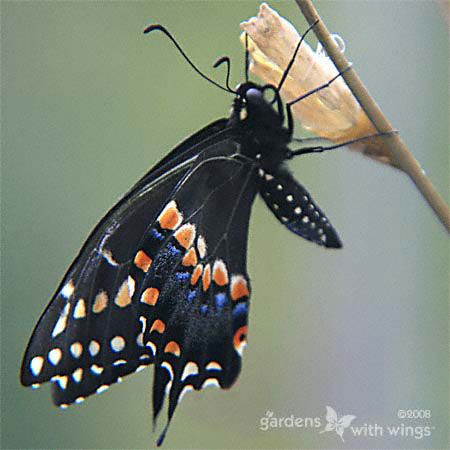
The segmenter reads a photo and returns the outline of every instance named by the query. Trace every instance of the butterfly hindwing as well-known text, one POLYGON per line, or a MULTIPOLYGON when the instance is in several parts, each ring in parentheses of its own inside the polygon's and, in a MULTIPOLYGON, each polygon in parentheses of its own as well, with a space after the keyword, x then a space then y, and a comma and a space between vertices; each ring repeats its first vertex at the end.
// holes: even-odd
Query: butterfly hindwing
POLYGON ((330 248, 341 248, 342 244, 337 233, 323 212, 315 203, 305 188, 298 183, 288 171, 286 168, 281 167, 274 171, 266 171, 259 168, 259 192, 267 205, 281 223, 285 225, 289 230, 300 236, 317 244, 330 248))
POLYGON ((155 360, 155 373, 153 395, 154 419, 159 414, 166 391, 169 396, 169 421, 181 397, 188 391, 212 385, 225 388, 230 387, 237 377, 240 369, 240 355, 245 342, 250 287, 245 267, 249 216, 256 190, 255 171, 247 162, 232 154, 225 156, 219 145, 217 156, 213 156, 216 149, 211 148, 206 159, 197 165, 174 193, 140 244, 136 255, 138 263, 130 274, 141 288, 135 294, 141 306, 140 320, 145 324, 144 343, 155 360), (152 243, 155 235, 159 240, 159 246, 152 243))

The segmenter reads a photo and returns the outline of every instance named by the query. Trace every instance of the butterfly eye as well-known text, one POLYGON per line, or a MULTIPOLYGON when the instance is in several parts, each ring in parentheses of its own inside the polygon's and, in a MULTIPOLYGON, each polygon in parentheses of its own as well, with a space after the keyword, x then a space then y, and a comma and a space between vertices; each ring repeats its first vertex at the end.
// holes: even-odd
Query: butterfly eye
POLYGON ((276 89, 272 86, 268 86, 263 89, 263 97, 265 101, 272 105, 276 102, 277 98, 277 93, 276 89))

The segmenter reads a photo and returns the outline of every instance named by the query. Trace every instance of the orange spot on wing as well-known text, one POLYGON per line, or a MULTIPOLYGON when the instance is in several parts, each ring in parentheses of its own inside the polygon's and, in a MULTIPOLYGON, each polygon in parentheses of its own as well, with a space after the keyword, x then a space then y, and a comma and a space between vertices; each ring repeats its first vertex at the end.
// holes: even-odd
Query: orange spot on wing
POLYGON ((96 296, 92 309, 94 313, 99 313, 103 311, 107 306, 108 302, 108 296, 106 292, 102 291, 96 296))
POLYGON ((196 231, 195 230, 195 226, 191 224, 184 224, 175 234, 175 238, 181 246, 187 249, 191 246, 194 240, 196 231))
POLYGON ((152 259, 143 251, 139 250, 136 255, 134 259, 134 264, 140 269, 144 272, 147 272, 152 263, 152 259))
POLYGON ((161 334, 164 333, 165 329, 165 326, 164 322, 159 319, 158 319, 154 321, 150 329, 150 334, 152 331, 156 331, 161 334))
POLYGON ((131 302, 131 301, 128 283, 127 281, 124 281, 119 290, 114 301, 116 305, 123 308, 124 307, 128 306, 131 302))
POLYGON ((164 351, 166 353, 171 353, 175 355, 176 356, 180 356, 181 352, 180 346, 174 341, 171 341, 165 346, 164 351))
POLYGON ((206 366, 206 370, 222 370, 222 369, 221 365, 218 362, 214 361, 210 361, 206 366))
POLYGON ((196 265, 198 261, 196 252, 194 248, 192 246, 190 249, 185 255, 182 261, 182 265, 185 266, 194 266, 196 265))
POLYGON ((228 274, 225 263, 221 260, 216 260, 213 267, 213 279, 216 284, 220 286, 224 286, 224 285, 228 284, 229 281, 228 274))
POLYGON ((242 342, 245 342, 247 333, 248 331, 248 326, 243 326, 238 329, 235 333, 233 339, 233 344, 235 348, 240 348, 242 344, 242 342))
POLYGON ((176 201, 170 201, 166 206, 159 216, 158 221, 162 229, 168 229, 173 230, 177 228, 181 223, 183 218, 177 207, 176 201))
POLYGON ((203 283, 203 291, 207 291, 210 285, 211 281, 211 269, 210 264, 207 264, 203 272, 202 285, 203 283))
POLYGON ((195 285, 198 281, 201 275, 203 270, 203 266, 200 264, 195 267, 195 268, 191 278, 191 285, 195 285))
POLYGON ((155 305, 158 299, 159 295, 159 290, 155 288, 146 288, 141 297, 141 302, 145 303, 151 306, 155 305))
POLYGON ((248 285, 246 280, 243 276, 239 275, 237 275, 232 277, 231 284, 231 297, 233 301, 235 301, 245 296, 249 296, 250 292, 249 293, 248 285))

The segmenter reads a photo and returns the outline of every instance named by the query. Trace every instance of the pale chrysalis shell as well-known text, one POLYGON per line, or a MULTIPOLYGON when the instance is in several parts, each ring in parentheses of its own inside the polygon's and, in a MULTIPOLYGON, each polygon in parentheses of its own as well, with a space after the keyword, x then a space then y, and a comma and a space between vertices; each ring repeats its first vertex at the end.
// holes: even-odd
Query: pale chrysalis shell
MULTIPOLYGON (((339 78, 328 87, 295 104, 292 111, 295 118, 299 120, 303 128, 316 135, 337 143, 343 142, 377 133, 342 78, 339 78)), ((266 4, 262 3, 257 16, 241 23, 241 28, 247 33, 250 58, 250 71, 265 82, 277 86, 285 69, 288 64, 301 37, 294 27, 266 4)), ((291 101, 332 79, 339 72, 323 50, 320 44, 315 52, 304 40, 281 91, 284 102, 291 101)), ((353 145, 350 147, 384 163, 393 164, 380 139, 376 138, 353 145)), ((241 34, 241 41, 245 46, 245 33, 241 34)), ((342 45, 342 40, 336 36, 337 43, 342 45)))

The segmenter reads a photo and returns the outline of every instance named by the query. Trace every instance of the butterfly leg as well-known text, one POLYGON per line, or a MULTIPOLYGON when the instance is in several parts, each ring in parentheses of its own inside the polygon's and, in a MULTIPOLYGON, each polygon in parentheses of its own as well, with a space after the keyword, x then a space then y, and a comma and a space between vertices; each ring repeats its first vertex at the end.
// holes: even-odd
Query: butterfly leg
POLYGON ((293 120, 292 113, 291 109, 293 105, 322 90, 328 87, 335 81, 339 78, 352 67, 351 63, 347 68, 340 72, 327 82, 309 91, 295 99, 290 102, 286 103, 286 110, 288 122, 288 129, 292 136, 293 130, 293 120))
POLYGON ((381 132, 377 133, 354 139, 337 144, 328 146, 318 146, 306 147, 288 152, 287 158, 291 159, 295 156, 312 153, 319 153, 340 148, 349 145, 367 140, 377 137, 397 135, 399 132, 396 130, 385 132, 381 132))

